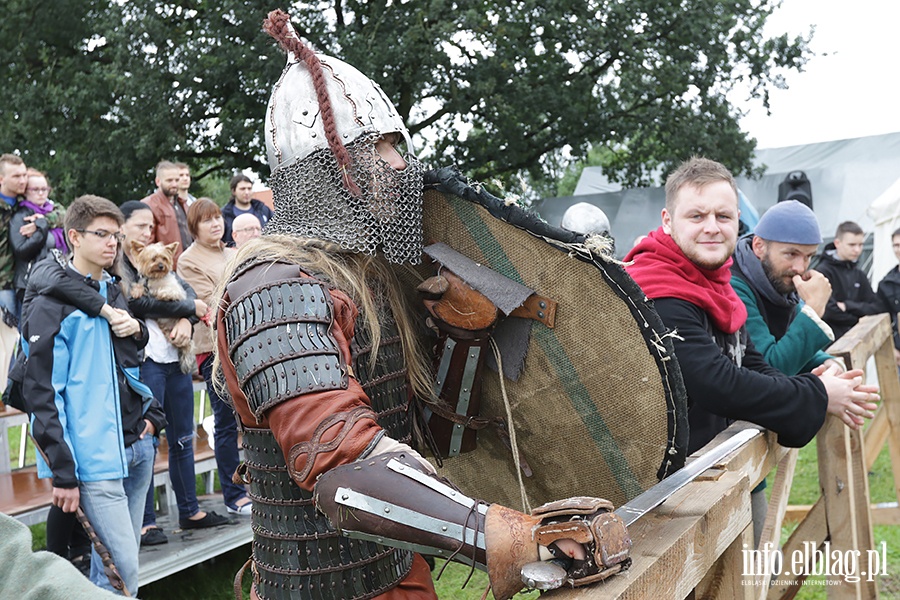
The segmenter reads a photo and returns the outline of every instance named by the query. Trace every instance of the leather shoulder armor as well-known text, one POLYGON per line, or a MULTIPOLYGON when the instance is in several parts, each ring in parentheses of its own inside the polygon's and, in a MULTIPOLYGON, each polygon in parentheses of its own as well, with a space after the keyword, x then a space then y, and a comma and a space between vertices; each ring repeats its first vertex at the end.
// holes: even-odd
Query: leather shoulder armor
POLYGON ((243 292, 231 302, 223 314, 229 356, 235 367, 239 383, 258 421, 269 408, 301 394, 348 388, 348 370, 332 332, 334 324, 333 299, 327 287, 316 279, 305 276, 295 267, 296 277, 287 277, 283 267, 255 273, 261 267, 240 273, 239 278, 251 277, 255 279, 250 286, 229 286, 229 290, 244 288, 243 292))

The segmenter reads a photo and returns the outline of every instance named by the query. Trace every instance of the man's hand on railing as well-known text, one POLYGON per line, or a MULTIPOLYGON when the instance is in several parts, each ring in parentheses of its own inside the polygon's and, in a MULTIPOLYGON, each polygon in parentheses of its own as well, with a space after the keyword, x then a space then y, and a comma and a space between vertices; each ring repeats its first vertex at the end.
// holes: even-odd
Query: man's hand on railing
POLYGON ((811 372, 818 376, 824 385, 828 396, 828 403, 827 412, 838 417, 850 428, 856 430, 868 419, 873 418, 877 406, 876 402, 880 400, 878 386, 862 384, 862 378, 864 371, 855 369, 841 373, 837 366, 828 366, 822 365, 811 372))

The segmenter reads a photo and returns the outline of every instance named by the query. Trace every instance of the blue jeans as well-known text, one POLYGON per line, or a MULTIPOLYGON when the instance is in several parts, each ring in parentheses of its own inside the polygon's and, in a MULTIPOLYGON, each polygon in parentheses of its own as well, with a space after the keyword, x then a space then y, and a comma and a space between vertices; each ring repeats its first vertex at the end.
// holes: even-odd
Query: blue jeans
POLYGON ((225 505, 235 509, 238 501, 248 495, 243 485, 234 484, 232 478, 239 465, 240 460, 237 445, 238 432, 234 410, 219 397, 214 388, 212 381, 212 374, 213 356, 209 355, 200 365, 200 371, 206 383, 207 391, 214 416, 214 434, 215 454, 219 478, 225 505))
MULTIPOLYGON (((128 466, 128 477, 121 479, 80 483, 80 504, 99 538, 110 552, 112 559, 131 594, 136 595, 138 588, 138 557, 142 515, 145 501, 145 490, 152 479, 154 456, 153 445, 149 435, 125 449, 128 466)), ((99 587, 114 591, 104 573, 102 562, 96 551, 92 551, 91 581, 99 587)))
MULTIPOLYGON (((141 379, 151 390, 154 396, 164 409, 167 422, 165 433, 168 444, 168 458, 169 476, 176 499, 180 519, 186 519, 197 514, 199 510, 196 489, 193 443, 195 433, 194 422, 194 404, 193 387, 191 375, 182 373, 178 362, 166 363, 157 363, 148 358, 141 366, 141 379)), ((144 527, 155 525, 156 519, 153 498, 154 488, 151 482, 146 493, 147 500, 143 521, 144 527)))

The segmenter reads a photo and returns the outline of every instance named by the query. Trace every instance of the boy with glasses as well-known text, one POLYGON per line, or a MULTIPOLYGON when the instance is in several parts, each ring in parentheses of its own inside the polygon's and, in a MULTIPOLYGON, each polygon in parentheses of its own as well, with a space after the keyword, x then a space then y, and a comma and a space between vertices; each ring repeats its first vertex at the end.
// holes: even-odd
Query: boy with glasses
MULTIPOLYGON (((147 487, 153 475, 153 438, 165 425, 165 416, 147 386, 139 380, 139 351, 147 343, 147 327, 127 313, 127 300, 107 270, 115 264, 120 248, 123 215, 111 201, 96 196, 81 196, 69 207, 65 224, 72 255, 65 267, 66 278, 102 295, 121 318, 111 325, 103 317, 87 315, 75 306, 51 295, 29 295, 23 308, 23 351, 27 357, 22 374, 22 394, 32 415, 32 429, 35 440, 47 459, 38 458, 38 476, 53 478, 53 504, 66 512, 74 512, 80 505, 110 553, 130 593, 137 593, 139 535, 147 487)), ((91 580, 98 586, 112 590, 95 551, 91 567, 91 580)))

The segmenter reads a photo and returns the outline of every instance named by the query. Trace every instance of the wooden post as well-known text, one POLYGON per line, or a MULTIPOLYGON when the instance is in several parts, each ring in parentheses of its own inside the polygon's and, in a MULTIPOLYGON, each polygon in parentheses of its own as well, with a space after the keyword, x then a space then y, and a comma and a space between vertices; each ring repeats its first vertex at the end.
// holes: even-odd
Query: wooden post
MULTIPOLYGON (((854 461, 854 455, 863 452, 859 444, 855 453, 851 446, 851 431, 836 417, 829 415, 817 438, 819 476, 824 502, 829 537, 824 546, 824 561, 830 563, 831 554, 840 552, 842 557, 850 552, 865 554, 865 550, 872 547, 871 540, 871 527, 868 521, 862 521, 860 512, 857 508, 858 500, 866 504, 868 495, 863 492, 862 497, 858 498, 860 491, 857 487, 859 478, 855 471, 863 466, 863 461, 854 461)), ((827 590, 829 599, 868 599, 877 596, 877 591, 873 594, 864 593, 865 585, 861 582, 853 583, 844 581, 841 585, 829 586, 827 590)))
MULTIPOLYGON (((766 518, 760 538, 759 548, 778 548, 780 543, 781 530, 785 511, 789 497, 798 455, 798 449, 791 449, 782 459, 779 463, 771 493, 766 518)), ((767 593, 772 576, 772 572, 767 572, 759 581, 756 596, 761 600, 767 597, 767 593)))
POLYGON ((694 591, 693 600, 716 600, 724 598, 739 600, 753 600, 758 586, 749 585, 753 578, 744 575, 743 570, 745 552, 753 549, 753 528, 751 523, 732 543, 720 557, 694 591))
MULTIPOLYGON (((900 380, 894 356, 893 339, 889 336, 885 342, 877 351, 875 356, 876 368, 882 401, 879 411, 886 414, 889 425, 887 436, 889 450, 894 479, 895 497, 900 501, 900 380)), ((868 463, 873 464, 881 448, 880 443, 868 463)), ((866 451, 870 451, 867 446, 866 451)))

